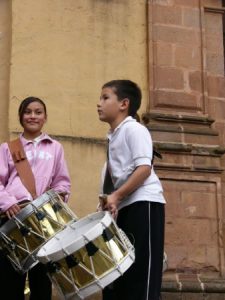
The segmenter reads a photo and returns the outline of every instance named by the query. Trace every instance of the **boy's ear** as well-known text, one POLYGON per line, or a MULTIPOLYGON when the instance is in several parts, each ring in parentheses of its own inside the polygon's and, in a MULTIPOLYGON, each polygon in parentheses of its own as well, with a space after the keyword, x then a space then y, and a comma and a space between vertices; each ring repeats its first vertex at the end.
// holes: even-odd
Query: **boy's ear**
POLYGON ((121 102, 121 110, 123 111, 128 110, 129 106, 129 104, 130 100, 128 98, 124 98, 121 102))

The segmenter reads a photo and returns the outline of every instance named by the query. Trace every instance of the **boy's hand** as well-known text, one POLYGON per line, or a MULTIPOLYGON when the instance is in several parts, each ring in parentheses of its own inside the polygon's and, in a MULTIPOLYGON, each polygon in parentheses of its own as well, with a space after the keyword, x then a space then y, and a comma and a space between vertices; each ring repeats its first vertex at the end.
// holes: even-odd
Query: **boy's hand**
POLYGON ((100 205, 101 209, 103 210, 107 210, 111 213, 114 218, 116 218, 118 212, 117 207, 119 202, 115 193, 109 195, 103 194, 104 195, 99 195, 100 205))
POLYGON ((107 199, 108 195, 106 194, 100 194, 99 197, 99 203, 97 207, 97 211, 101 211, 105 210, 105 206, 107 202, 107 199))
POLYGON ((113 218, 116 218, 118 213, 118 209, 117 209, 119 202, 118 197, 117 199, 116 193, 113 193, 107 196, 107 202, 105 206, 106 209, 112 214, 113 218))

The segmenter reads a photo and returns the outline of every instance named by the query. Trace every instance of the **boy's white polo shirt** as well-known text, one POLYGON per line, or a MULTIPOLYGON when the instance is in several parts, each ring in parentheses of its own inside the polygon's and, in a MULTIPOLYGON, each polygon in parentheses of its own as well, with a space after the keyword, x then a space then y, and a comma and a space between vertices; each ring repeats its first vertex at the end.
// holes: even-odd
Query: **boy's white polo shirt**
MULTIPOLYGON (((136 168, 141 165, 147 165, 151 166, 153 148, 151 136, 147 128, 129 116, 121 122, 113 132, 109 131, 107 136, 109 141, 109 165, 114 186, 117 189, 124 183, 136 168)), ((150 201, 154 202, 165 203, 165 200, 163 196, 163 190, 158 177, 155 173, 152 166, 151 174, 139 188, 121 202, 119 209, 132 203, 139 201, 150 201)))

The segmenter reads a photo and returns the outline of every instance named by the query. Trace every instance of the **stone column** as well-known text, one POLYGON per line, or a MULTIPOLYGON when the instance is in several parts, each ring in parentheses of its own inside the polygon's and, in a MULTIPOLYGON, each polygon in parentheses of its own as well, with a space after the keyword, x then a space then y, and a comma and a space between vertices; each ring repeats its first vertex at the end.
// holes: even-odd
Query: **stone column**
MULTIPOLYGON (((224 11, 221 0, 170 0, 166 1, 156 0, 148 0, 149 31, 149 90, 150 97, 147 111, 143 116, 143 120, 152 133, 154 143, 163 156, 163 161, 155 159, 155 167, 163 185, 167 201, 166 210, 166 232, 165 249, 168 255, 168 270, 164 275, 163 290, 169 293, 164 295, 165 299, 209 299, 202 294, 209 292, 216 294, 218 284, 221 291, 225 291, 225 267, 224 250, 225 240, 224 211, 223 204, 225 197, 223 185, 224 179, 224 168, 222 156, 225 151, 223 138, 225 129, 225 109, 223 45, 223 29, 222 18, 224 11), (194 298, 187 294, 191 292, 194 298)), ((215 294, 213 299, 219 299, 215 294)))
POLYGON ((0 0, 0 128, 1 126, 0 135, 0 143, 7 139, 9 134, 8 129, 8 118, 9 96, 9 84, 10 64, 11 42, 11 0, 0 0))

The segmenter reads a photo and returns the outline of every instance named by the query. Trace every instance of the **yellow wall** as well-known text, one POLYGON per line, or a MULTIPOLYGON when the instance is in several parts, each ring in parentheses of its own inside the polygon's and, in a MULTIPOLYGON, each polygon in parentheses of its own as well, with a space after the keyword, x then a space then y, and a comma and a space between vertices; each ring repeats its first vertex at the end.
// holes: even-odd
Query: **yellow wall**
POLYGON ((0 142, 8 138, 8 110, 9 102, 8 104, 9 94, 9 80, 10 62, 11 40, 11 0, 0 0, 0 142))
POLYGON ((99 98, 101 87, 107 80, 122 78, 128 78, 137 82, 143 90, 143 97, 142 112, 147 106, 147 72, 146 19, 146 5, 144 0, 116 0, 112 1, 96 0, 12 0, 12 45, 10 91, 10 132, 16 132, 22 129, 18 125, 17 111, 20 100, 30 95, 34 95, 44 99, 47 105, 49 117, 46 129, 49 134, 64 136, 62 142, 65 148, 66 155, 72 179, 72 191, 71 204, 78 215, 93 211, 96 205, 99 185, 99 175, 105 156, 105 147, 99 146, 96 139, 104 139, 108 126, 99 121, 96 111, 96 105, 99 98), (88 138, 85 143, 80 141, 79 137, 88 138))

